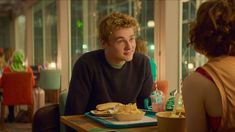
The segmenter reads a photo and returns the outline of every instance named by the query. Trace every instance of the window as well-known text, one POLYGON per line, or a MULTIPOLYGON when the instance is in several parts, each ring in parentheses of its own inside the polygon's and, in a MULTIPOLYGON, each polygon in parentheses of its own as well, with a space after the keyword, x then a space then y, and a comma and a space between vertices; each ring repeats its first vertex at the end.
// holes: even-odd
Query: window
POLYGON ((57 62, 57 23, 56 4, 56 0, 44 1, 45 0, 41 1, 34 7, 34 64, 37 65, 47 64, 53 62, 57 62))
POLYGON ((196 13, 197 8, 201 1, 195 0, 182 0, 181 2, 182 8, 181 6, 182 12, 182 27, 181 50, 181 64, 180 62, 181 72, 180 79, 184 79, 184 78, 198 67, 204 64, 206 60, 206 58, 202 55, 198 53, 197 53, 192 49, 186 46, 189 42, 189 25, 192 20, 194 20, 196 13))
POLYGON ((25 16, 23 15, 21 15, 17 17, 16 22, 16 26, 15 30, 16 42, 15 40, 16 44, 16 49, 19 49, 23 51, 24 52, 26 51, 26 47, 25 34, 25 16))
POLYGON ((43 64, 43 46, 44 48, 43 43, 43 23, 42 10, 39 10, 34 13, 34 64, 36 65, 43 64))
POLYGON ((46 5, 45 12, 45 37, 46 43, 45 41, 46 47, 45 51, 46 49, 45 55, 46 53, 45 63, 57 62, 57 30, 57 23, 56 6, 56 2, 53 2, 46 5))
POLYGON ((0 30, 1 28, 0 33, 0 41, 1 39, 0 43, 0 47, 3 48, 9 48, 11 44, 10 43, 10 17, 4 16, 0 16, 0 30))

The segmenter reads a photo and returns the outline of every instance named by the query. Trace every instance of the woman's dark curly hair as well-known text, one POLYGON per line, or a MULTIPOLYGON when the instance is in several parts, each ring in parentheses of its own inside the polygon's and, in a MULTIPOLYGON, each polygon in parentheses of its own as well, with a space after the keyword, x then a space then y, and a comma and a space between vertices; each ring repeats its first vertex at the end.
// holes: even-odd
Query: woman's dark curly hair
POLYGON ((224 55, 235 56, 235 0, 209 0, 209 1, 202 3, 199 8, 197 12, 196 20, 191 24, 190 33, 190 41, 189 46, 193 48, 198 52, 211 57, 216 57, 224 55))

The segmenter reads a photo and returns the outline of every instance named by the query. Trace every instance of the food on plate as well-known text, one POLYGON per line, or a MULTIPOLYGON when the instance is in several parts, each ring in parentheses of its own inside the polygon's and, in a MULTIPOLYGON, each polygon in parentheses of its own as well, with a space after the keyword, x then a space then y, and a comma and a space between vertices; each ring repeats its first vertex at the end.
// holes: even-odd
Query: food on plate
POLYGON ((115 114, 134 114, 143 113, 143 111, 137 108, 136 103, 132 104, 130 103, 126 105, 120 105, 116 107, 117 111, 116 110, 115 114))
POLYGON ((96 110, 92 110, 90 111, 93 115, 100 116, 110 116, 114 113, 115 113, 117 109, 115 108, 118 106, 124 105, 122 103, 114 102, 109 102, 107 103, 99 104, 96 106, 96 110))
POLYGON ((111 112, 109 111, 104 111, 94 110, 89 111, 94 115, 96 116, 100 116, 104 117, 111 116, 111 112))
POLYGON ((98 104, 96 107, 97 110, 101 111, 105 110, 112 109, 116 106, 118 105, 122 105, 122 103, 114 102, 107 102, 109 103, 98 104))
POLYGON ((119 121, 132 121, 141 120, 144 116, 145 114, 146 113, 139 109, 138 110, 136 103, 132 104, 131 103, 129 104, 124 105, 124 104, 116 102, 110 102, 106 103, 100 104, 96 106, 96 110, 92 110, 91 113, 96 116, 103 116, 101 117, 113 116, 113 118, 119 121))
POLYGON ((117 107, 116 106, 117 110, 113 115, 114 118, 119 121, 132 121, 141 120, 144 116, 145 114, 146 113, 141 110, 137 108, 136 103, 132 104, 130 104, 118 106, 117 107))

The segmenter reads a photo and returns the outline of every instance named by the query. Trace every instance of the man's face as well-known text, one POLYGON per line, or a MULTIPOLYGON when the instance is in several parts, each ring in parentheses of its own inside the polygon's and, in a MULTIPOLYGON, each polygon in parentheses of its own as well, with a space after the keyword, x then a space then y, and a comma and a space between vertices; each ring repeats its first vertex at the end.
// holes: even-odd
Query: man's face
POLYGON ((108 41, 104 42, 103 43, 102 45, 105 51, 106 58, 108 58, 108 60, 115 64, 119 64, 123 63, 127 61, 131 61, 133 58, 133 56, 135 49, 136 46, 134 29, 132 28, 124 28, 113 31, 112 33, 109 37, 108 41))

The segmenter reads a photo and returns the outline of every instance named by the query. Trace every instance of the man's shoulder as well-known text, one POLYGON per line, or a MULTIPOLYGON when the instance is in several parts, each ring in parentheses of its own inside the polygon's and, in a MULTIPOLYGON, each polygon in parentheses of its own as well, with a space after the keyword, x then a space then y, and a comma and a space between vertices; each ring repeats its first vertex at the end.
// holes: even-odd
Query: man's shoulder
POLYGON ((133 58, 134 63, 136 61, 149 61, 149 58, 147 56, 140 53, 136 53, 138 52, 134 53, 133 58))
POLYGON ((103 52, 103 50, 101 49, 97 50, 95 50, 88 52, 84 53, 79 59, 84 60, 94 60, 98 57, 102 56, 103 52))
POLYGON ((81 63, 89 65, 92 63, 94 63, 100 60, 101 57, 102 59, 102 55, 103 53, 104 55, 103 50, 99 49, 100 50, 96 50, 88 52, 87 52, 80 56, 80 57, 75 64, 75 65, 79 63, 81 63))
POLYGON ((92 58, 96 56, 99 56, 103 54, 103 50, 101 49, 97 49, 99 50, 96 50, 84 53, 81 57, 82 58, 92 58))

